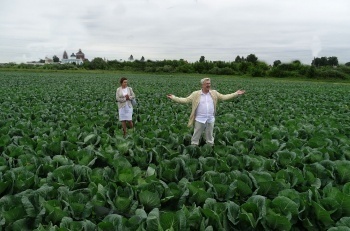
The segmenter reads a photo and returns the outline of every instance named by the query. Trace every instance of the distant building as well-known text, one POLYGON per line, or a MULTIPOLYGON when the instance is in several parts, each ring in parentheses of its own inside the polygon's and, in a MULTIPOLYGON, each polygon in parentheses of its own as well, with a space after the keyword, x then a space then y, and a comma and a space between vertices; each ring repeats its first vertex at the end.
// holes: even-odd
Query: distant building
POLYGON ((54 60, 47 57, 45 57, 45 64, 50 64, 55 63, 52 61, 54 60))
POLYGON ((71 64, 75 63, 77 65, 81 65, 86 60, 85 58, 85 54, 79 48, 79 50, 76 54, 72 53, 69 58, 66 51, 64 51, 62 60, 61 61, 62 64, 73 63, 71 64))
POLYGON ((79 50, 76 54, 76 58, 79 59, 85 60, 85 56, 83 52, 82 52, 80 48, 79 50))
POLYGON ((66 51, 64 51, 63 55, 63 59, 68 59, 68 56, 66 51))

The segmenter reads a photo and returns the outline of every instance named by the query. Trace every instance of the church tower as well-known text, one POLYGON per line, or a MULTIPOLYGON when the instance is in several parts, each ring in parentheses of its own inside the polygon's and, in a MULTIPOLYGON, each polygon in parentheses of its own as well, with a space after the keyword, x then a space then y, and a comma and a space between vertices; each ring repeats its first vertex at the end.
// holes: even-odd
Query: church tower
POLYGON ((85 60, 85 56, 83 52, 82 52, 80 48, 79 50, 76 54, 76 58, 79 59, 85 60))
POLYGON ((68 59, 68 56, 66 51, 64 51, 63 55, 63 59, 68 59))

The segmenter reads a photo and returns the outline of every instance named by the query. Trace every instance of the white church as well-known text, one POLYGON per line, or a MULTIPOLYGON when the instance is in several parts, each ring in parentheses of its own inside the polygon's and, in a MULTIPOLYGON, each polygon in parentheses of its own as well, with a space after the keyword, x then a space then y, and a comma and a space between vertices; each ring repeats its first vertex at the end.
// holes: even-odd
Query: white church
POLYGON ((65 64, 69 63, 79 65, 83 64, 84 60, 86 60, 85 57, 84 53, 83 53, 80 48, 79 50, 76 54, 72 53, 69 58, 66 51, 64 51, 63 56, 63 58, 61 60, 61 64, 65 64))

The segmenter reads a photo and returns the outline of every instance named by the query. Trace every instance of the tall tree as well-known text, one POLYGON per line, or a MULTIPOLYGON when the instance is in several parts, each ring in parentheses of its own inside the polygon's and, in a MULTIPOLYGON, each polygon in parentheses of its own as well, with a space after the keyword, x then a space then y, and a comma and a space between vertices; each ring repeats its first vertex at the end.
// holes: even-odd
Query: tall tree
POLYGON ((280 60, 275 60, 273 63, 273 67, 276 67, 282 63, 280 60))
POLYGON ((338 60, 338 58, 334 56, 330 57, 328 57, 328 65, 333 66, 338 66, 339 65, 338 60))
POLYGON ((100 69, 102 70, 107 69, 108 66, 105 60, 100 57, 97 57, 93 59, 90 63, 90 68, 93 69, 100 69))
POLYGON ((205 57, 203 56, 201 56, 199 60, 200 64, 201 63, 205 62, 205 57))
POLYGON ((256 64, 258 59, 255 55, 256 54, 251 54, 249 55, 248 55, 246 59, 247 61, 248 62, 256 64))
POLYGON ((238 56, 235 58, 235 62, 238 63, 242 62, 242 60, 240 56, 238 56))
POLYGON ((320 58, 317 58, 315 56, 311 64, 312 66, 316 66, 316 67, 320 66, 320 58))
POLYGON ((55 62, 59 62, 59 59, 55 54, 52 59, 54 63, 55 62))
POLYGON ((320 66, 326 66, 328 62, 327 58, 325 57, 321 57, 320 62, 320 66))
POLYGON ((130 61, 133 61, 134 60, 133 55, 129 55, 131 56, 127 59, 130 61))

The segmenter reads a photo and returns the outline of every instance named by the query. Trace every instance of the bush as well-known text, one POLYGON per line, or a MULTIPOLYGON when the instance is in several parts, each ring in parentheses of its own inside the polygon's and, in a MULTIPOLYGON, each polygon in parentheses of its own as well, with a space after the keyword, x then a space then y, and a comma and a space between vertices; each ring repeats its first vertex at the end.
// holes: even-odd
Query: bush
POLYGON ((306 76, 308 72, 309 68, 309 66, 303 65, 301 65, 298 70, 298 73, 302 76, 306 76))
POLYGON ((344 66, 346 65, 342 66, 344 65, 337 67, 337 70, 346 74, 346 75, 350 75, 350 66, 344 66))
POLYGON ((234 72, 231 68, 227 67, 223 67, 225 68, 220 68, 219 70, 219 74, 222 75, 230 75, 234 74, 234 72))
POLYGON ((317 70, 316 72, 316 70, 315 66, 310 66, 307 71, 306 74, 307 77, 310 78, 315 78, 317 70))
POLYGON ((317 73, 317 77, 325 79, 346 79, 349 77, 346 74, 340 71, 336 70, 332 70, 326 69, 328 70, 324 70, 317 73))
POLYGON ((165 65, 163 68, 163 72, 168 72, 166 73, 173 72, 174 68, 170 65, 165 65))
POLYGON ((208 71, 208 74, 218 75, 219 71, 219 68, 217 67, 215 67, 211 69, 208 71))
POLYGON ((145 67, 145 72, 156 72, 156 68, 154 67, 147 66, 149 67, 145 67))
POLYGON ((256 67, 255 68, 251 68, 250 73, 252 77, 262 77, 266 76, 266 71, 260 68, 256 67))
POLYGON ((288 77, 288 72, 283 70, 277 67, 280 67, 278 66, 273 68, 268 72, 268 76, 273 77, 283 78, 288 77))
POLYGON ((189 64, 183 64, 176 68, 176 72, 187 73, 193 73, 194 71, 193 67, 189 64))
POLYGON ((243 74, 247 73, 248 70, 250 66, 254 65, 253 64, 248 62, 243 62, 239 63, 239 71, 243 74))
POLYGON ((208 71, 208 74, 223 75, 231 75, 235 73, 231 68, 227 67, 222 68, 216 67, 214 67, 208 71))

